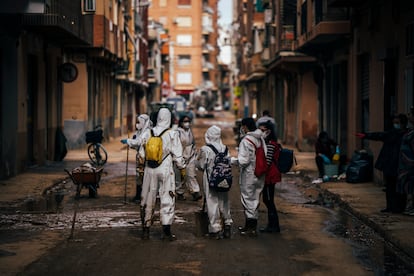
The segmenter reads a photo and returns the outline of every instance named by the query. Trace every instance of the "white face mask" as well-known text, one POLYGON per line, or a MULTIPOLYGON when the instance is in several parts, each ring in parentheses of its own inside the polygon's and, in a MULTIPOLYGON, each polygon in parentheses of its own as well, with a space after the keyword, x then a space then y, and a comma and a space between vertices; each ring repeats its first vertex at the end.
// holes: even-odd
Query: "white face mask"
POLYGON ((393 127, 396 129, 400 129, 400 124, 393 124, 393 127))
POLYGON ((139 130, 143 129, 144 126, 144 122, 143 122, 140 120, 139 119, 137 124, 136 122, 136 129, 139 130))
POLYGON ((246 132, 245 132, 243 127, 241 127, 240 130, 240 135, 242 136, 246 135, 246 132))
POLYGON ((263 138, 267 138, 270 134, 270 130, 265 130, 267 131, 263 131, 263 138))
POLYGON ((184 122, 183 125, 184 128, 189 128, 190 126, 190 122, 184 122))

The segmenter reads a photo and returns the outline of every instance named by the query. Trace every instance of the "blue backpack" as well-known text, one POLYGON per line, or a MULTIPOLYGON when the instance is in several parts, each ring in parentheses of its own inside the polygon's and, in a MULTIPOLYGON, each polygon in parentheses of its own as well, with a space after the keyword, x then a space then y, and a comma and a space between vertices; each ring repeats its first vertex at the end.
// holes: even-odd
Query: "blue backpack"
POLYGON ((227 155, 228 155, 228 149, 227 146, 224 152, 219 152, 211 143, 206 145, 214 151, 215 155, 213 168, 210 177, 207 172, 207 177, 210 190, 211 189, 218 192, 225 192, 229 191, 232 185, 232 171, 230 159, 227 155))

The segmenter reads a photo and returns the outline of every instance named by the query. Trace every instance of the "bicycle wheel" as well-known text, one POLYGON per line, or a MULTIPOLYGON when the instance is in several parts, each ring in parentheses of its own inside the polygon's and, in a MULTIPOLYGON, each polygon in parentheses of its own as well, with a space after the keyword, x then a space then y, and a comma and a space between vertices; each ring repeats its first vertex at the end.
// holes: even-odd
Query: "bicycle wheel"
POLYGON ((107 153, 104 147, 99 143, 94 143, 96 144, 90 144, 88 147, 88 155, 90 159, 95 165, 100 166, 104 165, 106 163, 107 159, 107 153))

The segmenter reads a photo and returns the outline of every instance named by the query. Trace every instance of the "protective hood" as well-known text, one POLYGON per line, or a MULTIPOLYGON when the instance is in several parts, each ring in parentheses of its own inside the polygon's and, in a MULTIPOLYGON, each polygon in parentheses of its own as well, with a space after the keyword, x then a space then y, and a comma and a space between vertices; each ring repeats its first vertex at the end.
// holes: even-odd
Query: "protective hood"
POLYGON ((215 125, 214 125, 209 128, 208 129, 205 134, 205 140, 206 144, 212 144, 216 149, 220 151, 224 150, 225 147, 221 139, 221 129, 215 125))
POLYGON ((145 129, 153 127, 152 126, 152 122, 147 114, 142 114, 138 116, 138 123, 141 129, 145 129))
POLYGON ((253 136, 254 137, 258 139, 261 139, 263 136, 263 132, 259 129, 254 130, 256 131, 251 131, 246 134, 247 135, 253 136))
POLYGON ((159 135, 163 130, 170 127, 171 123, 171 113, 168 108, 161 108, 158 113, 156 127, 154 127, 154 131, 155 135, 159 135))
POLYGON ((257 139, 252 140, 251 138, 250 140, 255 143, 256 147, 259 147, 261 144, 263 147, 266 155, 267 153, 267 149, 266 144, 263 138, 264 133, 263 132, 263 131, 259 129, 255 129, 257 130, 249 132, 246 134, 246 138, 247 137, 251 136, 257 139))

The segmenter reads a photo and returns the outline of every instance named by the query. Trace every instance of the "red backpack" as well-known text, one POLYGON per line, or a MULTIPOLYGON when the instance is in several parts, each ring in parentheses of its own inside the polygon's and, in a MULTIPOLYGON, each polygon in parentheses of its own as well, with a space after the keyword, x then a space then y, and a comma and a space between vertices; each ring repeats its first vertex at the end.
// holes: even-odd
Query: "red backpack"
POLYGON ((260 177, 266 173, 268 169, 268 167, 266 157, 263 146, 262 141, 259 147, 256 147, 256 144, 248 138, 246 137, 245 139, 255 146, 255 150, 256 160, 256 164, 254 173, 256 177, 260 177))

